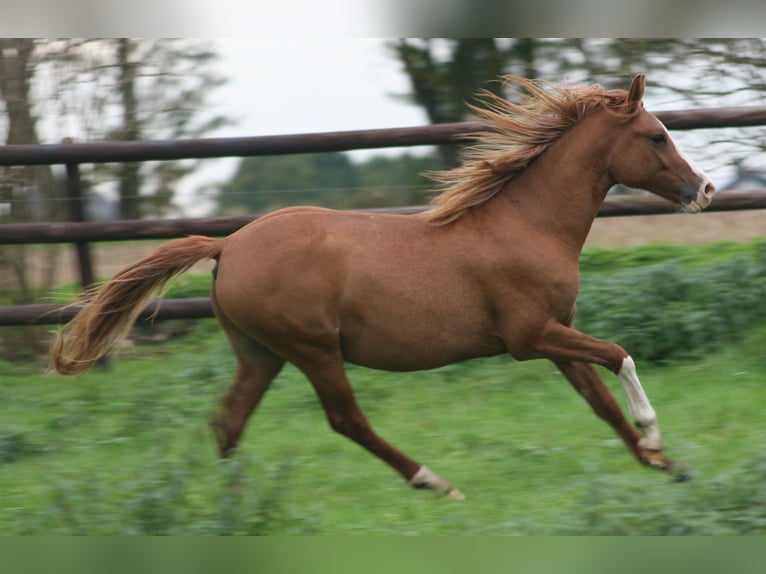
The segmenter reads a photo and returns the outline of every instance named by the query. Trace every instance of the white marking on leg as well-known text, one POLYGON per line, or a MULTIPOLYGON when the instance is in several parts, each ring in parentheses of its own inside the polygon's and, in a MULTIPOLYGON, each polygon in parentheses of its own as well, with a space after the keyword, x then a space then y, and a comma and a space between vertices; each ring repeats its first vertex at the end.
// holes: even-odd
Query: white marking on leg
POLYGON ((622 367, 618 373, 618 377, 627 396, 628 403, 633 419, 643 432, 645 436, 638 442, 641 447, 654 450, 661 450, 662 442, 655 412, 638 378, 634 362, 629 355, 623 361, 622 367))
POLYGON ((461 492, 446 481, 434 473, 424 465, 420 467, 416 474, 410 479, 409 484, 417 488, 428 488, 456 500, 462 500, 466 497, 461 492))

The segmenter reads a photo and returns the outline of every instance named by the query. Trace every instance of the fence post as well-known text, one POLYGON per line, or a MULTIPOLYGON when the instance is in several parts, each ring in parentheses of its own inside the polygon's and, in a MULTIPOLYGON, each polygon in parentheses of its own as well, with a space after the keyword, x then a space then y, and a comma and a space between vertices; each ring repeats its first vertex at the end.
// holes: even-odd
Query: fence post
MULTIPOLYGON (((69 210, 69 220, 75 222, 86 222, 85 201, 82 192, 79 164, 75 163, 67 163, 66 167, 67 181, 66 186, 67 198, 67 202, 69 210)), ((86 290, 95 283, 91 253, 88 242, 76 242, 75 246, 78 262, 80 281, 82 289, 86 290)), ((62 144, 69 144, 73 143, 72 138, 63 138, 62 144)))

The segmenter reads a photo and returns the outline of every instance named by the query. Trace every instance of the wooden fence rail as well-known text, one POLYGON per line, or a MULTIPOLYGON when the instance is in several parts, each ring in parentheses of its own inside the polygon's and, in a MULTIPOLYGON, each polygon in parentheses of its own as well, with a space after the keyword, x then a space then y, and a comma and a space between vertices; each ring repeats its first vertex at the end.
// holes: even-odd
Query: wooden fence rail
MULTIPOLYGON (((256 216, 191 219, 73 223, 18 224, 0 225, 0 243, 47 243, 127 240, 140 238, 144 239, 171 238, 195 234, 218 236, 228 235, 258 217, 256 216)), ((0 306, 0 326, 55 324, 69 321, 80 310, 80 305, 31 304, 12 306, 0 306)), ((599 212, 600 217, 634 215, 667 214, 676 211, 676 207, 667 201, 653 197, 615 197, 605 200, 599 212)), ((184 299, 170 299, 150 304, 140 318, 168 319, 213 317, 209 298, 188 298, 184 299)), ((706 212, 757 209, 766 209, 766 191, 742 192, 729 191, 718 194, 706 212)), ((425 209, 421 207, 408 207, 375 210, 385 212, 412 213, 425 209)))
MULTIPOLYGON (((83 286, 92 283, 88 246, 89 242, 146 239, 166 239, 193 234, 226 236, 258 216, 99 222, 82 221, 83 196, 80 191, 79 163, 126 162, 308 153, 405 146, 450 144, 470 140, 472 134, 488 129, 477 121, 404 128, 233 138, 213 138, 133 142, 87 143, 64 142, 60 144, 38 145, 12 145, 0 147, 0 166, 65 164, 67 168, 69 203, 73 221, 0 225, 0 244, 73 243, 77 246, 83 286)), ((682 130, 766 125, 766 106, 668 111, 656 113, 669 129, 682 130)), ((79 311, 80 305, 35 305, 0 306, 0 326, 62 323, 69 320, 79 311)), ((142 314, 144 318, 154 317, 158 319, 211 317, 212 311, 208 298, 172 299, 150 304, 142 314)), ((598 216, 639 215, 670 213, 675 209, 671 204, 656 198, 613 197, 603 204, 598 216)), ((716 211, 766 208, 766 192, 725 192, 717 196, 707 211, 716 211)), ((421 206, 378 210, 388 212, 416 212, 421 206)))
MULTIPOLYGON (((64 323, 72 319, 83 306, 80 304, 29 304, 25 305, 0 306, 0 326, 42 325, 64 323)), ((191 319, 212 317, 213 315, 210 299, 206 297, 190 298, 170 299, 152 302, 140 313, 139 320, 191 319)))
MULTIPOLYGON (((36 244, 104 242, 143 239, 168 239, 197 234, 219 237, 228 235, 259 217, 258 215, 222 217, 102 221, 86 222, 57 222, 6 224, 0 225, 0 244, 36 244)), ((655 196, 639 197, 623 197, 615 196, 606 198, 598 213, 599 217, 666 214, 678 211, 676 206, 655 196)), ((766 209, 766 190, 730 191, 718 193, 705 212, 766 209)), ((369 209, 364 210, 388 213, 415 213, 425 210, 425 205, 408 207, 369 209)))
MULTIPOLYGON (((450 144, 469 139, 471 134, 488 129, 480 122, 459 122, 415 127, 230 138, 207 138, 129 142, 68 143, 39 145, 9 145, 0 147, 0 166, 21 165, 42 165, 147 161, 309 153, 392 147, 450 144)), ((766 106, 728 107, 657 112, 657 116, 669 129, 682 130, 766 125, 766 106)))

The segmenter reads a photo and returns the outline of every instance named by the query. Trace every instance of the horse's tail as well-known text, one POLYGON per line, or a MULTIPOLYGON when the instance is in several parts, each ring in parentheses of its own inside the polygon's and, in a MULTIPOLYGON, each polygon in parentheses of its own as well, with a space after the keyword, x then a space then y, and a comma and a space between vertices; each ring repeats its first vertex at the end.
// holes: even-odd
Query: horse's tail
POLYGON ((224 241, 198 235, 172 241, 160 247, 144 258, 125 268, 103 286, 66 327, 59 332, 51 350, 50 359, 51 367, 61 373, 71 375, 84 372, 126 334, 152 296, 164 287, 171 278, 184 272, 201 259, 217 257, 221 252, 224 241))

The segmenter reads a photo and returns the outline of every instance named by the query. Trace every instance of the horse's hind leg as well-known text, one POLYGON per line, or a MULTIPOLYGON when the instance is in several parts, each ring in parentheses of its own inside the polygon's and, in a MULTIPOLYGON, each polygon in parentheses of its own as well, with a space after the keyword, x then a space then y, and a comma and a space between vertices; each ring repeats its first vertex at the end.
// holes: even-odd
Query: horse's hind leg
POLYGON ((374 432, 357 403, 345 372, 342 360, 335 358, 330 360, 320 361, 313 361, 309 364, 296 362, 312 384, 324 409, 330 425, 332 429, 359 444, 394 468, 415 488, 428 488, 458 500, 463 498, 462 493, 432 472, 428 468, 417 463, 399 451, 374 432))
POLYGON ((220 406, 213 415, 210 422, 215 433, 221 457, 226 457, 232 454, 240 438, 249 417, 260 401, 269 386, 284 365, 284 360, 223 321, 222 322, 238 360, 238 367, 234 378, 220 406))

